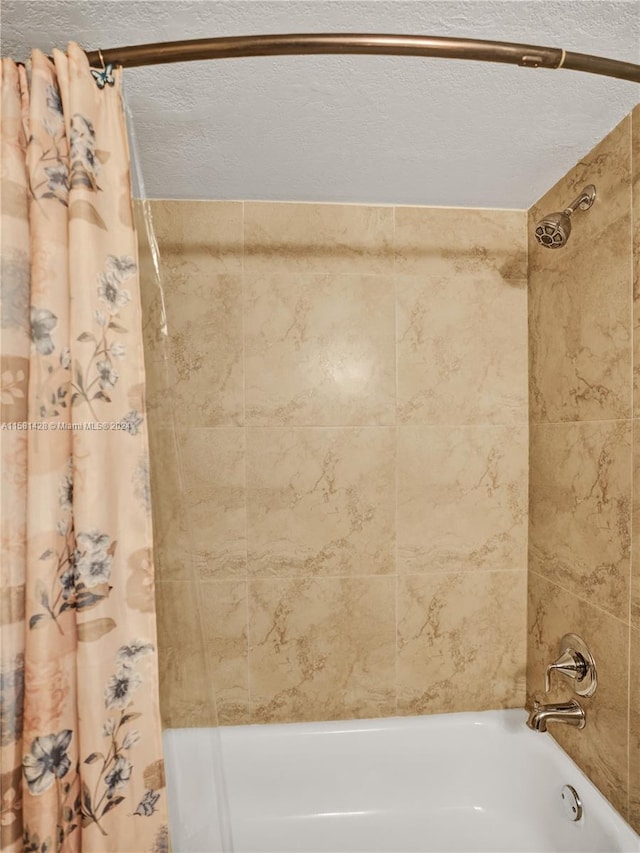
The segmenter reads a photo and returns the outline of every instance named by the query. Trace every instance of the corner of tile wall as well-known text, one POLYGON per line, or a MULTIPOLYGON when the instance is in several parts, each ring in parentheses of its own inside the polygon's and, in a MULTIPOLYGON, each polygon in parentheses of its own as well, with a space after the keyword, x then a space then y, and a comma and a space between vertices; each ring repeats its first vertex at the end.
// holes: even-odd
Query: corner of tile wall
POLYGON ((637 667, 639 626, 640 550, 640 456, 638 448, 639 282, 640 252, 640 110, 639 106, 529 210, 529 393, 530 405, 529 582, 527 694, 530 698, 567 700, 571 686, 560 679, 549 698, 543 698, 544 667, 557 657, 559 639, 568 631, 582 635, 595 654, 600 685, 594 698, 583 699, 588 724, 582 732, 557 725, 549 730, 626 819, 640 832, 640 673, 637 667), (591 211, 577 213, 569 241, 563 249, 551 251, 538 245, 532 231, 541 215, 563 209, 588 182, 596 185, 597 199, 591 211))

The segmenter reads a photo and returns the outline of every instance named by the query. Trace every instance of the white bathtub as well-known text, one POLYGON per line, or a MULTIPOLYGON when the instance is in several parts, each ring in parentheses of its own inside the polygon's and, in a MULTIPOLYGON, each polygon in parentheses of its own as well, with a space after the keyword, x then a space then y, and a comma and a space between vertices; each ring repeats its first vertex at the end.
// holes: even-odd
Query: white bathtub
POLYGON ((221 744, 229 806, 231 836, 236 853, 403 853, 410 851, 509 851, 599 853, 640 850, 640 839, 548 734, 528 731, 523 710, 515 710, 376 720, 302 724, 223 727, 217 747, 215 729, 169 729, 164 734, 169 795, 170 825, 174 853, 213 853, 225 849, 222 844, 212 760, 221 744), (575 823, 565 814, 560 791, 565 784, 573 785, 582 800, 584 815, 575 823))

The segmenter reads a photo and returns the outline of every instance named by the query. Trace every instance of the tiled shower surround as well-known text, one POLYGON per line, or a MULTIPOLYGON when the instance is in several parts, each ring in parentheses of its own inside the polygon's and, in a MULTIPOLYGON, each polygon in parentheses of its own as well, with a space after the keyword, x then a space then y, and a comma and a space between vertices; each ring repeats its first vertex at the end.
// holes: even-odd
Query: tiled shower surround
MULTIPOLYGON (((632 398, 631 136, 634 129, 636 190, 640 160, 640 116, 629 117, 530 211, 511 211, 284 203, 157 201, 149 203, 160 251, 168 337, 162 336, 162 302, 139 218, 154 511, 162 704, 165 726, 185 726, 370 717, 524 706, 526 675, 530 694, 542 697, 543 665, 555 657, 559 638, 567 631, 581 632, 594 650, 601 682, 582 732, 556 726, 552 732, 624 815, 640 830, 640 569, 630 563, 639 536, 632 534, 634 417, 632 398), (536 217, 564 207, 591 180, 598 186, 599 199, 589 214, 577 213, 571 240, 561 252, 542 250, 529 238, 536 217)), ((556 682, 553 699, 567 699, 571 689, 556 682)), ((635 191, 636 249, 640 215, 635 191)), ((640 484, 640 450, 636 449, 636 481, 640 484)))
POLYGON ((355 718, 523 705, 525 684, 527 450, 526 212, 315 204, 155 201, 150 205, 160 249, 170 340, 171 393, 167 394, 157 287, 145 266, 147 384, 151 434, 164 722, 168 727, 214 723, 210 684, 215 684, 219 721, 229 723, 355 718), (174 411, 183 467, 183 492, 178 491, 171 421, 174 411))

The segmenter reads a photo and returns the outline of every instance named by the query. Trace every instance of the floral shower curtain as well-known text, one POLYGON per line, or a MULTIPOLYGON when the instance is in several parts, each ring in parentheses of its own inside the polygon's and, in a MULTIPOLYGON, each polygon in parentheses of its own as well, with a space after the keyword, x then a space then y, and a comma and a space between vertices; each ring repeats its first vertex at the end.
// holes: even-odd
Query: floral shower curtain
POLYGON ((53 62, 37 50, 33 55, 30 82, 24 67, 2 59, 1 317, 2 591, 1 702, 2 850, 44 853, 62 851, 112 851, 122 853, 168 850, 168 840, 158 696, 147 435, 144 417, 144 377, 136 244, 130 193, 129 159, 118 72, 92 76, 85 53, 73 43, 66 55, 56 50, 53 62))

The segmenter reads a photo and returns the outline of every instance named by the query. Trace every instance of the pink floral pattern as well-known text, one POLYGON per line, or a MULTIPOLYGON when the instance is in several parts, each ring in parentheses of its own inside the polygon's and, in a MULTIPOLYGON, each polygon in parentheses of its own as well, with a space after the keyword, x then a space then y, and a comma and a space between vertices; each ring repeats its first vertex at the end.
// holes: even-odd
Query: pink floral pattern
POLYGON ((121 97, 121 74, 114 72, 115 85, 97 87, 83 50, 71 43, 67 55, 55 50, 53 61, 35 50, 29 84, 24 68, 5 58, 1 67, 2 123, 2 277, 0 377, 2 488, 2 641, 0 654, 2 798, 0 824, 2 851, 152 853, 169 849, 159 711, 147 442, 137 252, 130 193, 128 149, 121 97))

